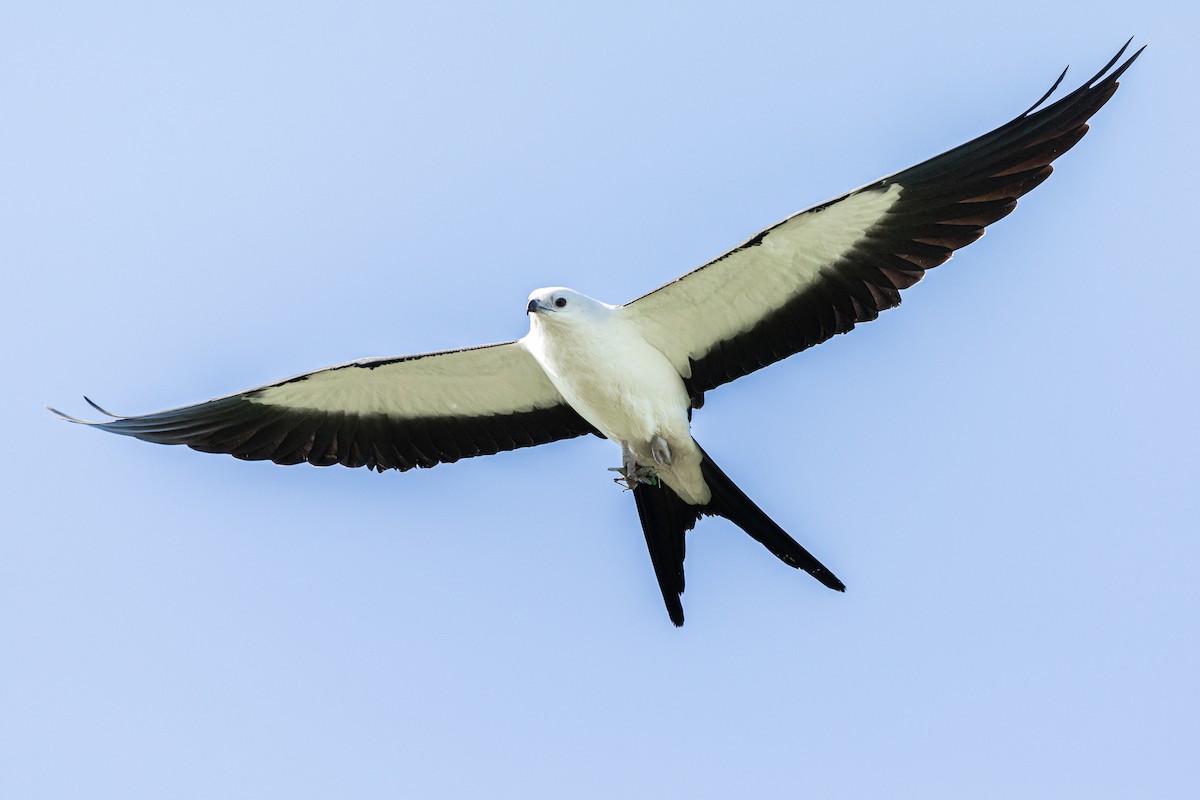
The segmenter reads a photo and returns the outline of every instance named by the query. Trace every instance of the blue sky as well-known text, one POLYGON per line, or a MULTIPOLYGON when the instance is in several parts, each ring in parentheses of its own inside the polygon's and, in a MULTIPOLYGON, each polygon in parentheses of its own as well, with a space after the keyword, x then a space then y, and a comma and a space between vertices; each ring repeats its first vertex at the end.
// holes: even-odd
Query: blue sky
POLYGON ((6 441, 0 562, 0 796, 25 798, 500 797, 1183 797, 1197 792, 1200 638, 1197 622, 1197 273, 1194 248, 1197 11, 1182 3, 1077 5, 1017 1, 974 13, 957 4, 607 4, 577 12, 552 3, 483 8, 457 4, 29 4, 4 10, 0 33, 3 315, 6 441), (1068 62, 1073 88, 1133 34, 1150 47, 1050 181, 875 323, 710 394, 695 435, 745 490, 848 583, 842 596, 787 568, 724 521, 706 519, 689 539, 685 629, 667 622, 631 501, 608 480, 619 455, 607 442, 580 440, 401 475, 249 463, 94 433, 56 421, 42 406, 83 413, 82 393, 126 414, 190 403, 340 361, 501 340, 523 334, 527 292, 558 283, 619 303, 694 267, 789 213, 933 155, 1006 121, 1034 101, 1068 62))

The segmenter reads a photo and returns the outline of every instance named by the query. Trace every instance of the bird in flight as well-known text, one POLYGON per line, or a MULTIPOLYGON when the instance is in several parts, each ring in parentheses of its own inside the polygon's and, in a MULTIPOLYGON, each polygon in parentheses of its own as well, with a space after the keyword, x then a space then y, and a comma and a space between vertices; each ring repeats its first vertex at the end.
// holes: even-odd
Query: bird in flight
POLYGON ((1045 106, 1067 72, 1030 109, 1006 124, 968 143, 767 227, 729 252, 632 302, 613 306, 564 287, 538 289, 528 297, 529 333, 519 340, 448 351, 351 362, 182 408, 138 416, 114 416, 87 399, 108 421, 88 422, 51 410, 73 422, 152 442, 286 465, 303 463, 404 471, 591 434, 605 437, 621 449, 618 482, 631 489, 669 619, 683 625, 685 534, 705 515, 725 516, 789 566, 804 570, 829 588, 844 592, 844 584, 745 495, 691 436, 690 419, 708 391, 842 333, 900 303, 900 292, 984 234, 984 227, 1010 213, 1022 197, 1052 174, 1050 163, 1076 144, 1088 130, 1087 120, 1116 92, 1119 78, 1143 50, 1120 62, 1129 42, 1087 84, 1045 106))

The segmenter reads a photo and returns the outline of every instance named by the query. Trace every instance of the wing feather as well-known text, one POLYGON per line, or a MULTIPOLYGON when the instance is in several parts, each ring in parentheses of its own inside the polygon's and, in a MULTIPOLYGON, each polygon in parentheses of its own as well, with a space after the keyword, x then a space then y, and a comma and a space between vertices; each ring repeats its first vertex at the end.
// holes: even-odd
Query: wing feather
POLYGON ((568 406, 520 341, 508 343, 389 359, 357 361, 297 376, 277 383, 197 404, 147 415, 120 417, 87 402, 112 420, 88 423, 56 412, 70 420, 115 433, 163 444, 183 444, 203 452, 226 453, 245 460, 270 460, 277 463, 407 470, 593 433, 593 428, 568 406))
POLYGON ((641 333, 673 362, 695 396, 842 333, 900 303, 900 292, 920 281, 926 271, 948 261, 955 251, 981 238, 986 226, 1010 214, 1020 198, 1052 173, 1051 162, 1075 145, 1088 132, 1087 120, 1114 95, 1121 75, 1143 51, 1139 50, 1114 69, 1129 45, 1128 41, 1108 64, 1085 84, 1048 107, 1040 108, 1063 79, 1025 113, 987 134, 922 163, 793 216, 758 233, 732 251, 622 307, 641 333))

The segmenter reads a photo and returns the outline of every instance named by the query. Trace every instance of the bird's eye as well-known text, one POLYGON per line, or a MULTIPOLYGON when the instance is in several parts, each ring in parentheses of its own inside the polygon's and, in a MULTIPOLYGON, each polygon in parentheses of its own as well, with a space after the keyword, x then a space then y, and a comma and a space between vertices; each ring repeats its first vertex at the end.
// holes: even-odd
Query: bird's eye
POLYGON ((554 300, 554 305, 558 308, 564 308, 567 304, 567 299, 560 297, 554 300))

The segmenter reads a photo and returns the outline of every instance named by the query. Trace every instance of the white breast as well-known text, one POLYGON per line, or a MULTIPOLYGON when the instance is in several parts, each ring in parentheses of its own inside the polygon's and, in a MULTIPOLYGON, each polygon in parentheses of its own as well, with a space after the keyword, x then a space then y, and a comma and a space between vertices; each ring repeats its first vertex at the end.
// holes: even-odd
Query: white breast
POLYGON ((690 399, 680 373, 622 314, 623 309, 599 304, 589 314, 558 317, 534 316, 530 333, 521 342, 540 364, 560 394, 582 416, 615 444, 628 446, 640 464, 654 467, 662 480, 689 503, 706 504, 710 495, 700 470, 701 453, 691 436, 688 415, 690 399), (668 466, 656 463, 649 449, 656 436, 667 440, 673 462, 668 466))
POLYGON ((656 435, 687 435, 687 412, 689 400, 682 378, 662 353, 650 345, 615 312, 600 319, 574 320, 572 325, 535 323, 529 336, 522 340, 562 395, 582 416, 609 438, 617 442, 639 445, 656 435))

